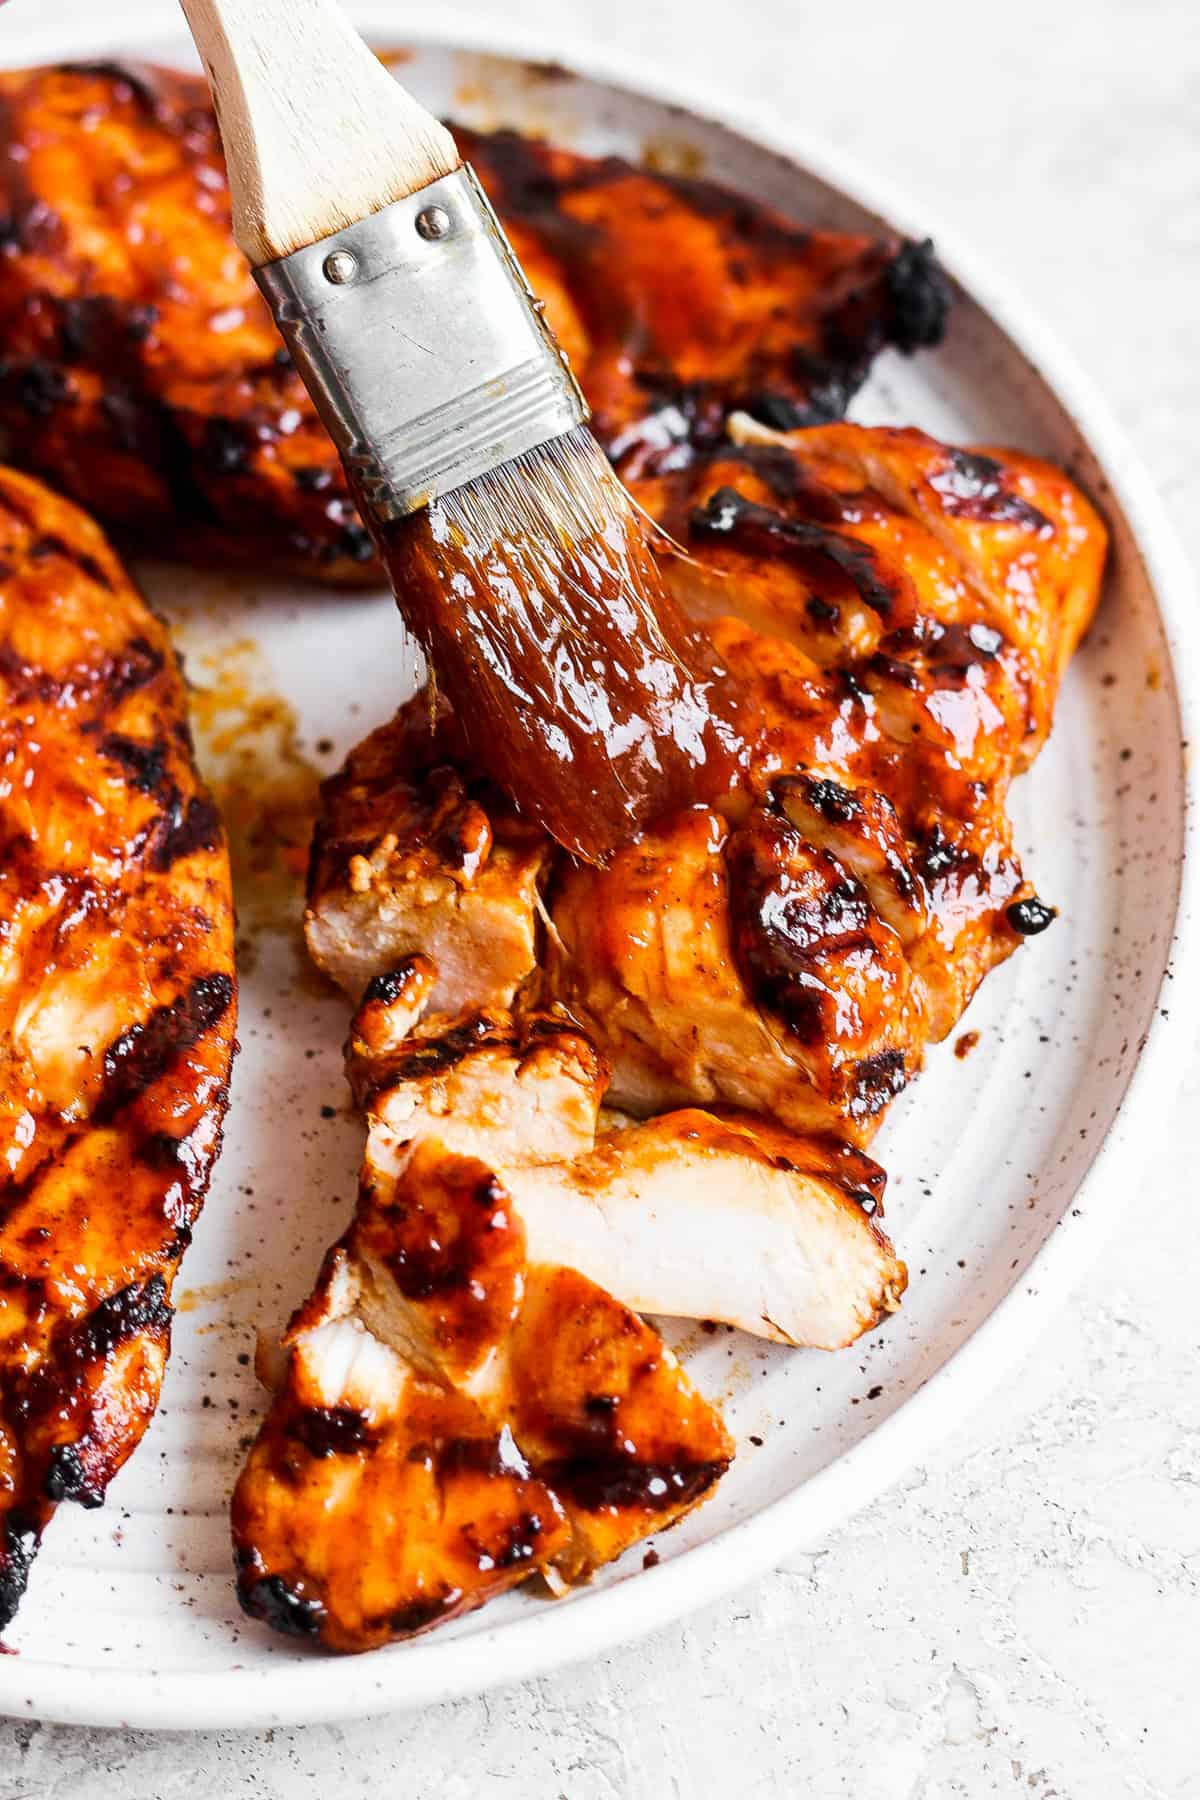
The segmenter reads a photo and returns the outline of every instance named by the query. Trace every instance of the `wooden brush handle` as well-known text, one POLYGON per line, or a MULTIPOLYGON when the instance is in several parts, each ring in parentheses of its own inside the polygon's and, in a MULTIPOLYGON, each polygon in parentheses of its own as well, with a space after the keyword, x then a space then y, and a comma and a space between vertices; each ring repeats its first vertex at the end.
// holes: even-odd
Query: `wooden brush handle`
POLYGON ((410 194, 461 166, 452 135, 395 81, 359 37, 333 0, 180 0, 210 82, 228 162, 235 237, 254 268, 317 241, 410 194))

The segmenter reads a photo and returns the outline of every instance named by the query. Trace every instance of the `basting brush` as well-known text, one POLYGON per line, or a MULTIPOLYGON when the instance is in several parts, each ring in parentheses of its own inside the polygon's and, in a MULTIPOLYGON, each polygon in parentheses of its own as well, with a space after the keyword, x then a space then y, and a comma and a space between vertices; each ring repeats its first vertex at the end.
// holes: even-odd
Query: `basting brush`
POLYGON ((227 154, 234 232, 338 451, 391 577, 401 611, 453 706, 477 765, 572 853, 600 862, 654 816, 732 785, 741 756, 737 698, 727 675, 666 595, 638 513, 587 426, 588 406, 478 182, 447 131, 390 76, 331 0, 181 0, 208 75, 227 154))

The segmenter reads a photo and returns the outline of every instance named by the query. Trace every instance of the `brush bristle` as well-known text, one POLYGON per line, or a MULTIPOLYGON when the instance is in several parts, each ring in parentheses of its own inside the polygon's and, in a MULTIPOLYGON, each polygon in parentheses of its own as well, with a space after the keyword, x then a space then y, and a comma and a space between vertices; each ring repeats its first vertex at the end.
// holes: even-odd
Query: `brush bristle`
POLYGON ((563 845, 588 861, 603 861, 651 818, 728 783, 739 740, 726 705, 729 685, 708 644, 678 613, 663 586, 641 519, 588 428, 579 426, 437 500, 388 534, 385 549, 401 609, 428 652, 435 677, 450 700, 479 765, 563 845))
POLYGON ((503 663, 503 641, 511 637, 514 607, 524 610, 526 636, 540 643, 572 642, 579 653, 570 692, 562 700, 584 726, 601 733, 610 727, 603 667, 586 653, 585 623, 599 602, 602 587, 605 616, 628 641, 636 637, 646 661, 659 659, 674 668, 686 684, 689 672, 663 630, 655 599, 662 589, 655 564, 647 556, 644 528, 629 496, 589 428, 584 424, 527 452, 442 498, 434 510, 452 538, 487 547, 494 588, 508 603, 500 613, 480 619, 485 632, 481 647, 498 666, 503 663))

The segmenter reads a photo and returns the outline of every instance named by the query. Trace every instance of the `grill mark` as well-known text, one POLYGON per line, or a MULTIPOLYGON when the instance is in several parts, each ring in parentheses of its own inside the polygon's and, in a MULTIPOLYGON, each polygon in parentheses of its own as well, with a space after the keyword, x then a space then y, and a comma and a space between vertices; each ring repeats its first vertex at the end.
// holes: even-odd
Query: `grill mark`
POLYGON ((29 548, 27 555, 35 562, 57 557, 68 562, 77 568, 94 584, 109 592, 113 592, 113 584, 108 574, 97 559, 87 552, 69 543, 58 535, 52 533, 39 536, 29 548))
POLYGON ((83 699, 109 710, 128 695, 151 684, 166 667, 166 654, 140 635, 98 663, 74 665, 60 678, 20 658, 9 643, 0 643, 0 676, 8 686, 10 700, 16 704, 34 702, 50 707, 62 701, 69 691, 77 705, 83 699))
POLYGON ((371 1431, 363 1413, 357 1409, 346 1407, 315 1407, 306 1409, 291 1421, 287 1428, 287 1435, 297 1441, 315 1458, 324 1459, 337 1455, 349 1455, 374 1449, 378 1441, 376 1434, 371 1431))
POLYGON ((473 1438, 459 1436, 448 1439, 437 1445, 421 1447, 421 1455, 410 1460, 423 1460, 434 1467, 440 1480, 467 1473, 490 1477, 506 1476, 522 1480, 531 1479, 530 1468, 512 1440, 507 1426, 502 1436, 473 1438))
POLYGON ((160 1335, 168 1329, 173 1316, 173 1309, 168 1301, 165 1278, 157 1273, 143 1285, 130 1285, 100 1303, 95 1309, 78 1335, 79 1350, 87 1360, 105 1358, 121 1345, 137 1335, 160 1335))
POLYGON ((130 786, 141 792, 152 794, 159 792, 164 784, 170 750, 166 742, 160 738, 146 742, 111 732, 100 741, 99 750, 103 756, 119 765, 125 774, 130 786))
POLYGON ((838 1033, 822 968, 824 959, 860 948, 875 955, 878 916, 864 887, 827 851, 808 845, 802 832, 781 812, 763 811, 756 822, 732 834, 723 851, 729 882, 729 908, 735 965, 753 1001, 780 1019, 796 1042, 817 1050, 827 1046, 838 1033))
POLYGON ((725 1473, 729 1460, 701 1461, 641 1462, 618 1455, 584 1455, 549 1461, 538 1472, 554 1493, 565 1496, 587 1512, 615 1508, 660 1512, 692 1504, 725 1473))
POLYGON ((139 635, 132 638, 124 649, 108 659, 100 677, 105 691, 114 702, 147 685, 163 672, 166 665, 166 655, 164 650, 153 645, 143 636, 139 635))
POLYGON ((817 564, 831 568, 848 579, 864 603, 885 619, 893 614, 899 586, 887 577, 875 551, 858 540, 811 521, 790 519, 742 496, 733 488, 721 487, 692 515, 692 528, 703 536, 728 538, 736 548, 785 556, 802 570, 817 564))
POLYGON ((1056 528, 1047 516, 1011 488, 1007 471, 1002 464, 987 456, 950 447, 943 466, 927 476, 928 482, 939 497, 943 511, 951 516, 988 523, 1005 523, 1021 525, 1043 537, 1053 536, 1056 528))
POLYGON ((148 864, 157 872, 167 872, 177 860, 200 851, 212 852, 220 847, 222 840, 222 826, 220 816, 214 804, 205 796, 192 796, 184 806, 177 789, 173 789, 170 799, 155 827, 147 853, 148 864))
POLYGON ((220 972, 196 978, 185 994, 154 1010, 147 1019, 128 1028, 105 1050, 102 1091, 92 1117, 96 1123, 107 1122, 161 1078, 172 1063, 224 1017, 233 999, 232 977, 220 972))

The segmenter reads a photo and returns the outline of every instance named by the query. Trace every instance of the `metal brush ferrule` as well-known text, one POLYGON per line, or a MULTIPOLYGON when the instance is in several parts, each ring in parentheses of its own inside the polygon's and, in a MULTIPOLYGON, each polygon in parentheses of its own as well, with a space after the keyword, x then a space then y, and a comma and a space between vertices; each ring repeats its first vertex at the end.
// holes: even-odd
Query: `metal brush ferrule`
POLYGON ((325 239, 260 268, 255 274, 296 364, 367 506, 382 520, 407 514, 586 420, 587 405, 474 172, 467 166, 325 239))

